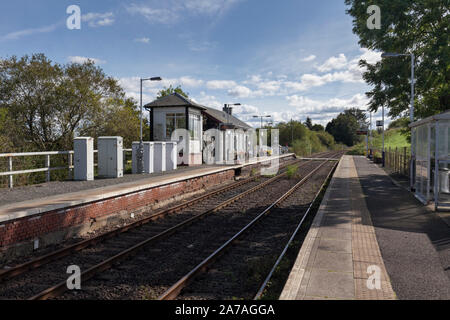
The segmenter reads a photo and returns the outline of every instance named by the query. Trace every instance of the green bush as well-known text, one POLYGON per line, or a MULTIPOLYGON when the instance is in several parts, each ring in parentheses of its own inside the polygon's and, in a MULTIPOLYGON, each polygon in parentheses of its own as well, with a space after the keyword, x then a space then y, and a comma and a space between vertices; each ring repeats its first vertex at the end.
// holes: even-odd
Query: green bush
POLYGON ((293 165, 289 165, 288 167, 287 165, 286 176, 290 179, 291 179, 295 177, 297 173, 298 169, 298 167, 293 165))

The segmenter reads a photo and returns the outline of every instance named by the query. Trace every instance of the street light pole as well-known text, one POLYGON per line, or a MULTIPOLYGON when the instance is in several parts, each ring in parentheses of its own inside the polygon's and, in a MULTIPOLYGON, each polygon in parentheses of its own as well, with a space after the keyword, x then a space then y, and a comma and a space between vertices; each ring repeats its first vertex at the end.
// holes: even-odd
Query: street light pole
POLYGON ((385 167, 385 137, 384 132, 385 128, 384 123, 384 103, 382 106, 382 166, 385 167))
POLYGON ((270 115, 254 115, 253 118, 260 118, 260 129, 262 129, 263 118, 269 118, 272 116, 270 115))
POLYGON ((141 174, 144 172, 143 155, 144 151, 143 144, 143 104, 142 100, 143 90, 143 82, 146 81, 162 81, 161 77, 153 77, 151 78, 141 78, 140 81, 140 137, 139 146, 137 154, 137 173, 141 174))

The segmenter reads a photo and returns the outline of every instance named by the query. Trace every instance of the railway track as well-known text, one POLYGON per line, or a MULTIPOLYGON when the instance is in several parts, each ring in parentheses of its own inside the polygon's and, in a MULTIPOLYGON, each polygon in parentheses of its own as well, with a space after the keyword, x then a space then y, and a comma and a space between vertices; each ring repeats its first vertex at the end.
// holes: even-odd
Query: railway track
MULTIPOLYGON (((174 244, 189 242, 189 237, 195 242, 199 242, 205 232, 210 236, 204 236, 212 241, 217 233, 204 231, 205 224, 225 227, 227 219, 233 216, 232 212, 242 209, 242 203, 245 198, 257 193, 268 198, 271 194, 266 194, 266 188, 282 178, 286 174, 282 173, 272 178, 255 177, 235 183, 167 209, 156 212, 147 217, 129 225, 106 233, 92 239, 88 239, 0 273, 0 298, 7 299, 45 299, 57 297, 66 291, 67 265, 79 265, 82 269, 82 284, 96 275, 87 288, 83 284, 83 291, 68 292, 63 298, 67 299, 88 298, 131 298, 129 294, 124 295, 116 292, 108 293, 104 284, 95 284, 96 281, 117 283, 117 280, 140 274, 135 272, 134 268, 141 269, 137 271, 153 270, 152 266, 144 270, 140 266, 145 262, 141 260, 152 260, 156 271, 160 260, 157 255, 177 254, 174 250, 174 244), (223 222, 222 226, 219 222, 212 222, 219 217, 223 222), (136 257, 131 257, 139 251, 145 251, 136 257), (131 259, 125 263, 123 259, 131 259), (133 259, 134 263, 128 264, 133 259), (104 271, 111 268, 108 272, 104 271)), ((154 298, 166 287, 162 286, 158 291, 138 290, 138 298, 154 298)), ((299 170, 305 173, 312 170, 313 162, 302 162, 299 170)), ((194 246, 191 244, 187 246, 188 251, 193 251, 194 246)), ((285 184, 280 190, 289 189, 289 184, 285 184)), ((119 292, 128 291, 118 285, 119 292)), ((243 211, 251 210, 251 205, 243 211)), ((331 154, 323 154, 324 158, 331 154)), ((223 236, 217 238, 222 240, 223 236)))
POLYGON ((287 191, 268 206, 256 217, 230 238, 214 252, 181 278, 160 296, 158 300, 180 299, 184 300, 193 299, 251 299, 261 294, 276 266, 271 269, 268 267, 281 260, 282 255, 278 260, 277 258, 281 251, 289 245, 299 228, 299 220, 303 221, 308 209, 304 207, 314 200, 316 194, 335 166, 336 163, 322 162, 287 191), (258 278, 265 275, 269 275, 258 292, 258 278))

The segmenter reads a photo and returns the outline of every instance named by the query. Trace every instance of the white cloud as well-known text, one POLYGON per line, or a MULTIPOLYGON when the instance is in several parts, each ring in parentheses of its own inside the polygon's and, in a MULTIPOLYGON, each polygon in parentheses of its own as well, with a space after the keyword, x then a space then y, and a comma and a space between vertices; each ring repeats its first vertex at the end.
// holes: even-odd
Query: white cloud
POLYGON ((247 87, 239 85, 229 90, 228 91, 228 95, 235 97, 244 98, 248 98, 252 94, 252 90, 247 87))
POLYGON ((89 61, 90 60, 94 62, 96 64, 104 64, 107 62, 105 61, 100 59, 88 57, 76 56, 69 56, 68 59, 69 62, 82 64, 89 61))
POLYGON ((146 37, 141 37, 143 38, 137 38, 133 41, 147 44, 150 42, 150 39, 146 37))
POLYGON ((191 99, 195 102, 199 103, 199 104, 214 108, 219 110, 223 110, 222 109, 223 104, 219 101, 218 101, 216 97, 211 95, 208 95, 203 91, 200 92, 200 97, 192 97, 191 99))
POLYGON ((132 14, 139 14, 146 18, 148 22, 153 23, 173 24, 178 22, 187 14, 209 16, 217 18, 219 16, 223 14, 232 6, 236 3, 243 0, 167 0, 165 1, 152 1, 147 5, 139 5, 134 3, 128 6, 127 7, 127 11, 132 14))
POLYGON ((202 85, 203 84, 203 80, 200 80, 189 77, 182 77, 177 81, 182 85, 180 86, 193 87, 198 87, 202 85))
POLYGON ((33 28, 12 32, 0 37, 0 41, 11 40, 16 40, 25 36, 29 36, 35 34, 42 33, 46 33, 54 31, 58 26, 58 24, 55 24, 47 26, 38 28, 33 28))
POLYGON ((318 122, 324 125, 333 118, 346 109, 354 107, 365 110, 369 101, 369 100, 364 94, 356 94, 348 99, 334 98, 326 100, 315 100, 302 96, 294 95, 285 97, 291 107, 295 107, 297 116, 304 120, 308 115, 314 122, 318 122))
POLYGON ((222 13, 229 9, 232 5, 238 2, 240 0, 183 0, 184 5, 186 9, 194 13, 200 14, 215 15, 222 13))
POLYGON ((302 59, 300 60, 304 62, 309 62, 315 60, 316 58, 316 56, 315 55, 311 55, 302 59))
POLYGON ((157 9, 142 5, 140 6, 136 4, 132 4, 127 7, 127 11, 132 14, 138 14, 143 16, 148 22, 153 23, 157 23, 170 24, 175 22, 179 17, 178 13, 168 9, 163 8, 161 9, 157 9))
POLYGON ((227 80, 214 80, 206 82, 207 88, 212 90, 229 89, 233 88, 233 87, 237 86, 237 83, 235 81, 227 80))
POLYGON ((347 59, 345 55, 341 53, 338 57, 330 57, 326 62, 316 68, 321 72, 327 72, 336 69, 342 69, 346 67, 347 67, 347 59))
POLYGON ((112 25, 114 22, 114 15, 112 12, 102 13, 96 13, 91 12, 81 16, 83 22, 87 22, 90 27, 99 27, 112 25))

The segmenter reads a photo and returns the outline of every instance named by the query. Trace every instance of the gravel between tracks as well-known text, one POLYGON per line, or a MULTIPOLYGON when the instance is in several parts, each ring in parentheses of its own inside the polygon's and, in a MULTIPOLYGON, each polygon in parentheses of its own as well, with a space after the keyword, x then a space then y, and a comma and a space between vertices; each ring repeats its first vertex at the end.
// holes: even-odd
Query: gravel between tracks
POLYGON ((326 164, 312 177, 279 206, 273 210, 247 233, 231 248, 211 266, 210 270, 194 279, 193 283, 183 290, 178 299, 187 300, 219 299, 223 300, 242 299, 253 299, 263 281, 268 274, 283 249, 324 181, 332 168, 333 164, 326 164))
MULTIPOLYGON (((298 179, 290 179, 282 178, 263 188, 217 212, 206 217, 200 221, 165 239, 143 249, 141 253, 94 278, 79 291, 67 292, 61 299, 155 299, 171 285, 215 250, 224 242, 244 226, 269 205, 273 200, 280 196, 298 182, 298 179)), ((299 173, 303 176, 312 170, 318 164, 308 163, 299 169, 299 173)))
MULTIPOLYGON (((22 275, 3 284, 0 288, 0 298, 10 298, 17 299, 29 297, 39 292, 45 285, 49 286, 67 278, 66 269, 68 265, 76 264, 84 270, 97 263, 119 252, 127 247, 129 247, 176 224, 205 210, 213 207, 217 204, 231 197, 263 182, 269 179, 268 177, 260 177, 255 181, 249 182, 234 189, 224 192, 202 201, 176 214, 172 214, 163 218, 153 221, 148 224, 132 230, 96 245, 95 247, 85 249, 82 251, 60 259, 50 264, 22 275)), ((117 225, 103 228, 102 233, 117 228, 117 225)))

